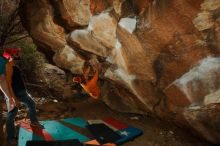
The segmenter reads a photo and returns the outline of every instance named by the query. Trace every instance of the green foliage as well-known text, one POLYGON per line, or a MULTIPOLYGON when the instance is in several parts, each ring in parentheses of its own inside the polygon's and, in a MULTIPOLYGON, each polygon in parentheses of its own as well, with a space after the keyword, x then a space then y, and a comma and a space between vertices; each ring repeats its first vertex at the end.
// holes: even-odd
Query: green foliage
POLYGON ((32 41, 28 40, 23 40, 25 41, 18 42, 17 44, 21 49, 21 59, 22 60, 18 61, 18 64, 25 74, 26 78, 29 80, 36 81, 36 77, 38 77, 41 73, 42 68, 44 63, 45 63, 45 59, 42 53, 38 52, 35 45, 32 41))

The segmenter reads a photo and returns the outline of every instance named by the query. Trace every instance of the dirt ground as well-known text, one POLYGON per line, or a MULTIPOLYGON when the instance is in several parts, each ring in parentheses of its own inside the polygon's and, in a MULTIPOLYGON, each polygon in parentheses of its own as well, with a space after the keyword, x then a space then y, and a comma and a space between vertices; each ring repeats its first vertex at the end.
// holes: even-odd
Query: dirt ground
POLYGON ((89 98, 82 101, 75 102, 69 103, 63 103, 59 101, 51 102, 38 105, 39 119, 42 120, 66 118, 75 117, 81 117, 85 119, 99 119, 111 116, 112 117, 130 125, 137 127, 143 130, 143 135, 133 140, 122 145, 123 146, 211 146, 206 142, 200 140, 188 132, 175 126, 159 120, 149 117, 132 114, 119 113, 112 110, 102 102, 89 98))

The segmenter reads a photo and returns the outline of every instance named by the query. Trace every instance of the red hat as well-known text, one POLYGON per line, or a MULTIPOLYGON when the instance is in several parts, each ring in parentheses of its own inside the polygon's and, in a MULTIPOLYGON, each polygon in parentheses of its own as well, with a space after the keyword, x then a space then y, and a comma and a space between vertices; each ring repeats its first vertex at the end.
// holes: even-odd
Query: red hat
POLYGON ((11 55, 15 55, 19 53, 20 49, 18 48, 6 48, 5 51, 6 52, 10 54, 11 55))
POLYGON ((7 59, 9 59, 11 56, 16 55, 20 52, 20 49, 18 48, 6 48, 3 54, 3 57, 7 59))

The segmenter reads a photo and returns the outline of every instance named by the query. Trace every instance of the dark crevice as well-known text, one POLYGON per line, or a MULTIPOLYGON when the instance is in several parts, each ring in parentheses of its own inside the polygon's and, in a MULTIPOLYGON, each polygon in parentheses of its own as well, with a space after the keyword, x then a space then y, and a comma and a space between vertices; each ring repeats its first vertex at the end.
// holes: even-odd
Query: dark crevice
POLYGON ((46 55, 46 60, 47 58, 48 63, 55 65, 54 60, 53 62, 53 57, 55 53, 53 51, 52 52, 50 47, 35 40, 34 39, 35 44, 39 44, 37 46, 37 50, 42 53, 46 55))
POLYGON ((65 32, 68 33, 72 31, 70 30, 74 29, 70 27, 67 21, 68 20, 63 19, 61 15, 59 6, 59 2, 54 0, 48 0, 48 2, 52 5, 53 9, 54 19, 54 23, 64 28, 65 32))
POLYGON ((123 2, 122 7, 122 14, 120 14, 124 17, 133 17, 138 15, 138 6, 134 4, 136 3, 133 2, 133 0, 125 0, 127 1, 123 2))

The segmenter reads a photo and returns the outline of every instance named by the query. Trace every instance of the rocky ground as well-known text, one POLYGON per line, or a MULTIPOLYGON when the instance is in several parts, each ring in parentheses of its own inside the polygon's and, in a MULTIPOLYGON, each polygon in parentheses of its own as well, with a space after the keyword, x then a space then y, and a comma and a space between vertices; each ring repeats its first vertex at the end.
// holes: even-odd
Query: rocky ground
MULTIPOLYGON (((123 144, 123 146, 208 146, 211 145, 195 137, 188 131, 186 131, 175 126, 162 121, 151 117, 132 114, 119 113, 112 110, 102 102, 84 96, 77 100, 71 102, 67 101, 60 101, 56 99, 35 97, 34 100, 36 101, 38 114, 40 120, 57 119, 64 118, 77 117, 81 117, 85 119, 98 119, 110 116, 110 115, 116 119, 118 119, 126 123, 137 127, 143 130, 143 135, 130 142, 123 144)), ((19 112, 17 119, 21 119, 27 116, 26 111, 24 107, 22 107, 19 112)))

